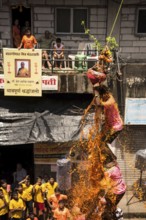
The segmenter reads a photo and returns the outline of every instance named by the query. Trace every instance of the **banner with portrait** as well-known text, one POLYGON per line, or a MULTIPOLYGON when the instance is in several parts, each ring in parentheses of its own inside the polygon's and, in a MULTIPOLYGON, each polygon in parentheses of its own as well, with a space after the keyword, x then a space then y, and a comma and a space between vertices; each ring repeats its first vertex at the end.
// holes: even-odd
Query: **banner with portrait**
POLYGON ((5 96, 42 96, 42 81, 41 77, 42 73, 41 69, 42 67, 42 50, 40 49, 35 49, 34 51, 30 49, 20 49, 22 50, 5 48, 3 49, 4 63, 4 78, 5 82, 4 91, 5 96))

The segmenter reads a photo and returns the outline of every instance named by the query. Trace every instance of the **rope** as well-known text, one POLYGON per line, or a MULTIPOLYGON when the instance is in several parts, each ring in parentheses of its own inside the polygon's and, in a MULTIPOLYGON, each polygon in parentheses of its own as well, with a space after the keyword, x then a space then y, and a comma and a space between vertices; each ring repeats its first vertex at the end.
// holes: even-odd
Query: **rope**
POLYGON ((120 12, 121 8, 123 4, 124 0, 121 0, 121 4, 120 5, 116 16, 112 27, 111 30, 110 35, 109 33, 110 38, 112 34, 116 23, 120 12))

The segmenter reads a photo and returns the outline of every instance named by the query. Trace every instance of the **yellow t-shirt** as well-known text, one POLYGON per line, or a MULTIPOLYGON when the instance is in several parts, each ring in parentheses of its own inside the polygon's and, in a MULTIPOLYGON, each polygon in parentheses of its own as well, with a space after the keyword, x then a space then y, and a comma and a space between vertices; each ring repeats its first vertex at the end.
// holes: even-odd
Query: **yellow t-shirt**
POLYGON ((55 181, 53 185, 51 185, 49 182, 45 183, 45 187, 46 191, 45 189, 47 198, 51 198, 49 197, 55 193, 55 189, 58 187, 58 183, 56 182, 55 181))
POLYGON ((43 190, 41 185, 35 185, 34 189, 35 189, 34 197, 34 201, 40 203, 44 203, 43 190))
POLYGON ((10 202, 10 198, 9 194, 4 188, 0 187, 0 188, 3 192, 4 197, 5 195, 6 201, 10 202))
POLYGON ((25 211, 26 208, 26 204, 24 200, 24 193, 20 194, 19 192, 18 194, 18 198, 22 199, 24 208, 25 211))
POLYGON ((31 201, 33 198, 32 193, 33 185, 26 186, 25 184, 22 184, 23 190, 23 199, 26 201, 31 201))
MULTIPOLYGON (((11 199, 9 205, 9 207, 10 211, 14 209, 20 208, 24 209, 24 207, 23 202, 21 198, 20 198, 17 200, 11 199)), ((11 218, 22 218, 22 212, 24 211, 15 211, 11 213, 11 218)))
MULTIPOLYGON (((8 213, 8 206, 6 206, 4 202, 3 199, 0 199, 0 216, 5 215, 6 213, 8 213), (4 208, 3 206, 5 206, 4 208), (2 207, 3 207, 3 208, 2 207), (1 209, 2 208, 2 209, 1 209)), ((5 200, 6 200, 6 202, 8 203, 7 197, 5 196, 5 200)))

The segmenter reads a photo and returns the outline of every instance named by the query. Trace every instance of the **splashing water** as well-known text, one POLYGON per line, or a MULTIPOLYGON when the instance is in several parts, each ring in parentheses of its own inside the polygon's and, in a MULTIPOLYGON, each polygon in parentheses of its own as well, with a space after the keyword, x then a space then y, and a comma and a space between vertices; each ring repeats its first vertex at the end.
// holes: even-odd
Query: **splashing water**
MULTIPOLYGON (((71 152, 79 152, 81 155, 81 159, 80 163, 76 167, 75 171, 72 175, 72 179, 75 174, 74 180, 75 179, 70 195, 71 204, 72 208, 73 206, 77 205, 81 212, 85 214, 87 220, 99 220, 103 218, 101 216, 104 211, 105 205, 101 205, 101 200, 98 198, 103 189, 103 193, 104 195, 106 190, 109 183, 109 189, 111 184, 104 180, 104 170, 103 163, 106 157, 106 153, 105 149, 107 148, 106 144, 102 140, 102 135, 100 131, 101 117, 102 108, 95 106, 94 122, 89 132, 88 137, 84 141, 84 133, 82 129, 81 139, 76 145, 72 147, 71 152)), ((89 112, 93 106, 95 101, 94 99, 85 111, 82 122, 82 127, 84 127, 86 117, 89 112)), ((76 213, 72 213, 74 217, 73 220, 75 219, 76 213)))

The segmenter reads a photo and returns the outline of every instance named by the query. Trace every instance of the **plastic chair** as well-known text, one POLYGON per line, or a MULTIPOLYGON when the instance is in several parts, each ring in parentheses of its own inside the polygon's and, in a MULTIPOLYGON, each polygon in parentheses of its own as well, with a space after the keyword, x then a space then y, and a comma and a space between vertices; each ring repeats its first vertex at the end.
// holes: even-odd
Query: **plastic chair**
MULTIPOLYGON (((70 54, 68 56, 68 61, 72 60, 71 61, 73 70, 75 66, 75 57, 78 53, 78 55, 81 55, 79 54, 84 55, 84 51, 85 45, 87 43, 84 42, 80 42, 82 43, 79 43, 77 54, 70 54)), ((69 62, 68 65, 69 67, 69 62)))
POLYGON ((96 48, 94 43, 88 43, 85 45, 87 58, 86 57, 87 61, 87 65, 89 69, 90 68, 95 65, 95 64, 98 60, 98 51, 97 46, 96 48))
MULTIPOLYGON (((80 44, 79 42, 78 50, 77 54, 69 54, 68 56, 68 60, 71 60, 72 64, 72 67, 74 70, 75 66, 75 56, 78 55, 86 55, 87 64, 90 61, 94 61, 95 63, 98 59, 98 51, 96 47, 95 49, 95 44, 93 43, 81 42, 80 44)), ((68 65, 69 67, 69 64, 68 65)))

